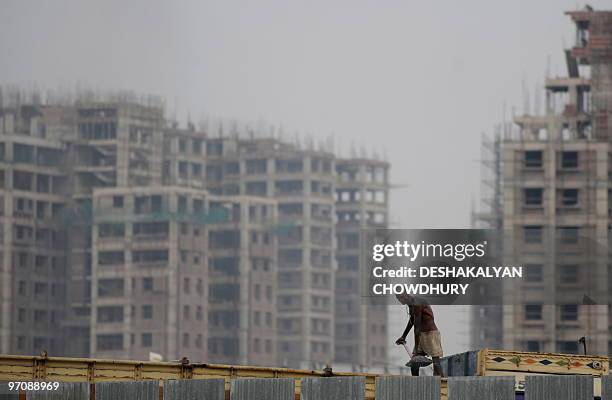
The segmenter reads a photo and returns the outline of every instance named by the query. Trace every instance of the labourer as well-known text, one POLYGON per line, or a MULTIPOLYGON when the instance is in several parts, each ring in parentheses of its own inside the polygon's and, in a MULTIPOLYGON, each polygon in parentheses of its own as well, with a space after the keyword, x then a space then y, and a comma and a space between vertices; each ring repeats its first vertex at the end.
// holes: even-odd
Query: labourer
MULTIPOLYGON (((406 338, 411 329, 414 327, 414 336, 415 342, 412 356, 428 356, 432 357, 434 372, 434 376, 444 376, 440 362, 440 358, 443 354, 442 350, 440 333, 435 323, 433 311, 430 305, 423 299, 408 294, 396 294, 396 297, 401 304, 408 306, 409 312, 409 320, 405 329, 401 337, 396 340, 396 345, 404 345, 406 342, 406 338)), ((414 364, 411 368, 411 372, 413 376, 418 376, 420 367, 414 364)))

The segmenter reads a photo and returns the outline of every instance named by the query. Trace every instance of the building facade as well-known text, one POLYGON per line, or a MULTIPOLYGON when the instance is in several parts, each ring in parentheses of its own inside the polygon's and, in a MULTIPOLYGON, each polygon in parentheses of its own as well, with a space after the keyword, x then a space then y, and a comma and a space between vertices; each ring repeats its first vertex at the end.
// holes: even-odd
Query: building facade
POLYGON ((474 307, 473 345, 478 347, 499 346, 508 349, 548 352, 577 353, 583 350, 577 339, 586 337, 589 354, 608 354, 611 323, 609 301, 603 293, 609 293, 609 254, 607 248, 610 239, 612 186, 611 137, 612 99, 612 13, 588 9, 567 13, 577 25, 576 46, 566 52, 568 76, 546 79, 546 111, 544 115, 524 115, 515 117, 513 129, 504 129, 493 143, 492 167, 496 170, 493 181, 492 212, 486 219, 488 226, 503 231, 502 252, 507 261, 520 261, 525 267, 524 283, 519 287, 504 291, 504 307, 474 307))
POLYGON ((61 352, 65 344, 60 325, 64 319, 65 307, 64 300, 67 287, 66 276, 66 237, 61 222, 67 203, 65 188, 67 184, 63 156, 67 150, 62 138, 71 125, 72 110, 61 107, 43 107, 31 105, 3 109, 0 113, 0 131, 2 139, 0 144, 1 168, 0 172, 2 236, 0 287, 0 353, 32 354, 44 349, 55 352, 61 352))
POLYGON ((216 138, 207 141, 206 184, 211 193, 226 195, 240 195, 257 196, 275 199, 278 205, 278 270, 277 277, 278 297, 277 320, 278 338, 278 365, 309 368, 333 363, 334 313, 335 233, 334 211, 335 157, 329 152, 304 149, 272 138, 258 139, 216 138))
POLYGON ((278 270, 277 256, 278 252, 277 217, 276 202, 272 199, 247 196, 211 196, 210 210, 225 210, 228 217, 217 220, 218 213, 212 213, 213 221, 208 224, 208 240, 209 292, 207 306, 208 312, 208 361, 217 363, 274 366, 277 360, 277 308, 278 294, 276 278, 278 270))
POLYGON ((150 352, 162 355, 163 359, 180 359, 187 356, 191 361, 239 364, 274 365, 275 324, 272 317, 275 306, 276 238, 268 232, 275 227, 276 208, 274 201, 244 197, 215 197, 202 190, 174 186, 98 189, 94 190, 94 216, 92 262, 92 306, 91 353, 94 357, 148 359, 150 352))
POLYGON ((342 285, 357 280, 364 260, 355 257, 355 241, 366 229, 388 225, 388 163, 368 159, 340 160, 330 151, 292 144, 277 138, 238 134, 212 136, 190 124, 184 129, 164 117, 162 105, 124 99, 79 99, 60 106, 20 104, 3 108, 0 122, 3 178, 3 254, 0 339, 2 353, 32 354, 44 350, 64 356, 147 359, 152 352, 171 360, 185 356, 197 361, 318 368, 338 362, 353 370, 385 364, 386 311, 363 307, 355 291, 342 285), (341 345, 336 329, 349 330, 358 323, 359 336, 351 335, 350 348, 341 345), (50 271, 44 288, 31 271, 35 266, 50 271), (221 213, 225 219, 197 218, 221 213), (17 303, 21 297, 42 300, 17 303), (349 307, 344 296, 348 289, 351 298, 349 307), (352 176, 347 182, 339 178, 340 174, 352 176), (349 193, 351 201, 339 200, 349 193), (49 332, 44 338, 35 332, 49 332), (25 338, 18 332, 32 332, 25 338))
POLYGON ((92 321, 91 301, 93 290, 92 284, 93 252, 92 228, 93 224, 93 193, 96 189, 105 188, 159 185, 161 181, 161 141, 165 122, 161 104, 144 104, 134 101, 113 98, 111 101, 97 101, 79 100, 74 103, 75 120, 71 130, 64 138, 67 148, 65 155, 66 175, 69 181, 66 188, 67 206, 63 223, 67 236, 66 265, 69 284, 66 298, 68 303, 63 328, 66 337, 74 338, 65 346, 64 353, 71 356, 84 356, 90 353, 90 328, 92 321))
POLYGON ((374 367, 385 368, 387 361, 388 338, 387 331, 387 306, 371 304, 363 297, 364 293, 362 280, 368 270, 370 261, 363 250, 364 244, 369 242, 366 235, 374 230, 388 227, 389 180, 388 175, 389 166, 387 162, 368 159, 353 158, 355 159, 337 159, 336 164, 336 207, 337 223, 336 227, 338 267, 335 282, 335 361, 349 370, 360 370, 374 367))

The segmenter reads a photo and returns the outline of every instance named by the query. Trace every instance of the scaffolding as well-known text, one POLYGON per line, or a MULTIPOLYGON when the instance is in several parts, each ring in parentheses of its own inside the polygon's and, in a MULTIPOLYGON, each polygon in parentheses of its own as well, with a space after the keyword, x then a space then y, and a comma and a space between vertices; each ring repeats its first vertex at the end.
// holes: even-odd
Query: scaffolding
MULTIPOLYGON (((505 291, 506 305, 500 319, 496 311, 486 310, 501 322, 502 329, 498 330, 499 337, 491 339, 519 349, 528 341, 544 343, 548 351, 559 351, 555 347, 572 343, 577 352, 576 341, 581 334, 591 340, 591 351, 603 354, 608 344, 602 326, 610 326, 608 312, 603 310, 609 302, 604 286, 610 282, 607 274, 609 253, 606 248, 610 234, 609 223, 610 211, 610 146, 612 135, 607 123, 612 103, 612 53, 611 12, 596 12, 588 10, 568 13, 577 23, 577 46, 566 52, 569 77, 546 78, 546 114, 531 115, 526 101, 525 114, 513 118, 514 125, 505 122, 496 128, 492 137, 483 136, 482 153, 481 209, 473 216, 474 226, 494 229, 506 236, 503 240, 504 254, 511 261, 543 263, 546 278, 542 283, 545 296, 540 326, 535 337, 526 315, 525 301, 537 302, 525 289, 505 291), (577 270, 581 281, 575 284, 584 291, 584 298, 571 297, 567 291, 559 292, 560 266, 574 261, 586 269, 577 270), (575 326, 564 322, 560 307, 564 302, 576 302, 577 316, 575 326), (540 230, 541 244, 529 245, 524 242, 525 229, 532 225, 540 230), (563 203, 563 193, 568 189, 576 191, 576 207, 569 207, 563 203), (567 232, 576 232, 576 245, 570 249, 563 241, 567 232), (526 203, 528 190, 539 192, 537 207, 526 203), (537 168, 531 168, 526 153, 541 153, 537 168), (590 71, 579 70, 579 66, 590 66, 590 71)), ((475 328, 472 340, 482 345, 492 345, 480 336, 488 327, 476 310, 474 314, 475 328)))

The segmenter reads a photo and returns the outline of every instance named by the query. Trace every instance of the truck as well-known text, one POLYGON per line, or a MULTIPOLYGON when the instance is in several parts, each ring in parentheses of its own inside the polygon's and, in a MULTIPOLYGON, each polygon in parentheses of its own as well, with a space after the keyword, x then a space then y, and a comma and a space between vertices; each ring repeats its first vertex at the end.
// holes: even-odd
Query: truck
MULTIPOLYGON (((163 390, 163 382, 167 380, 204 379, 216 378, 225 380, 226 397, 229 398, 231 381, 240 378, 295 378, 295 400, 301 397, 301 378, 362 376, 365 381, 365 400, 376 400, 376 380, 382 374, 364 373, 334 372, 331 367, 323 370, 304 370, 281 368, 203 363, 192 363, 186 358, 172 362, 51 357, 44 353, 39 356, 0 355, 0 382, 19 382, 40 381, 63 382, 87 382, 92 385, 99 382, 113 382, 147 380, 158 381, 163 390)), ((484 349, 452 355, 441 360, 445 376, 514 376, 516 383, 516 399, 523 399, 524 395, 525 376, 540 374, 569 375, 573 374, 594 376, 594 398, 601 397, 601 378, 609 373, 608 357, 542 353, 533 353, 484 349)), ((441 381, 441 399, 446 400, 448 392, 448 380, 444 377, 441 381)), ((405 368, 402 374, 409 372, 405 368)))

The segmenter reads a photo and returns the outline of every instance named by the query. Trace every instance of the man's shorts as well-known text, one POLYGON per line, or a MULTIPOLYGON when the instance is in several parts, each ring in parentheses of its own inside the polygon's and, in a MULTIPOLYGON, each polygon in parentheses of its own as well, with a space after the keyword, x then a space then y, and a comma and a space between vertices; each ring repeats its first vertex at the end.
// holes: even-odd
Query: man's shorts
POLYGON ((443 353, 441 343, 441 336, 439 330, 433 330, 435 331, 423 332, 420 333, 418 345, 414 353, 418 354, 428 355, 432 357, 442 357, 443 353))

